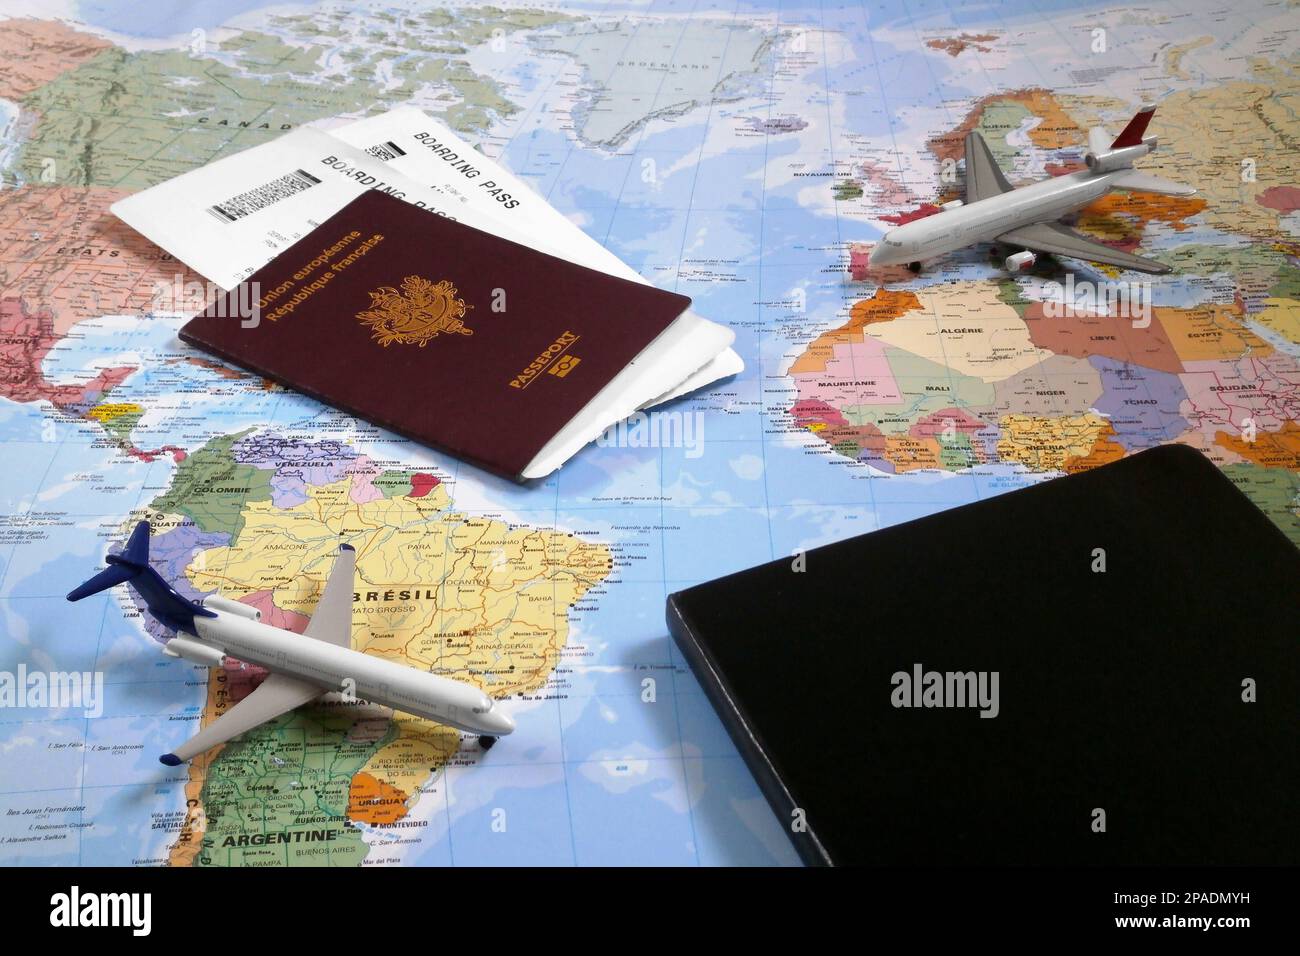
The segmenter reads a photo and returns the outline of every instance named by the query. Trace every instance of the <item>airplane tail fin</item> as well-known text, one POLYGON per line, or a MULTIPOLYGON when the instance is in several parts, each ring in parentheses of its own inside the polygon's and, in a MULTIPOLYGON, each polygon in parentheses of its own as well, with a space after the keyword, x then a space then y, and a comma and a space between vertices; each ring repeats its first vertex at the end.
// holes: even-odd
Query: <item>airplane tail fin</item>
POLYGON ((149 522, 142 520, 137 525, 129 537, 126 545, 121 553, 117 555, 110 555, 107 560, 112 564, 142 567, 148 566, 151 529, 149 522))
POLYGON ((93 576, 68 594, 67 601, 78 601, 120 584, 129 582, 146 604, 152 616, 171 630, 194 631, 193 621, 196 616, 213 617, 214 613, 178 594, 149 564, 149 542, 151 530, 148 521, 140 521, 132 532, 126 545, 120 553, 108 555, 106 559, 109 567, 93 576))
POLYGON ((123 565, 114 565, 94 575, 67 595, 67 600, 75 602, 105 590, 133 579, 140 572, 136 569, 123 565))
POLYGON ((1109 149, 1117 149, 1140 145, 1143 141, 1147 127, 1156 109, 1155 105, 1148 104, 1142 106, 1125 127, 1119 135, 1110 145, 1109 149))
POLYGON ((136 578, 148 565, 150 527, 148 521, 140 521, 132 532, 122 553, 107 556, 108 568, 94 575, 67 595, 67 600, 75 602, 136 578))

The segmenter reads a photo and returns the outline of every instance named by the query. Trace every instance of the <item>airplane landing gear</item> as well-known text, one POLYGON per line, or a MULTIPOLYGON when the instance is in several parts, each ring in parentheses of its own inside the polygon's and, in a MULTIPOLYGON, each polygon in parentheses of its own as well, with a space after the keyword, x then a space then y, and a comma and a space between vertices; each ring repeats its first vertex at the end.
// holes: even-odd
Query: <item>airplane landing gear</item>
POLYGON ((482 749, 485 751, 490 750, 496 743, 499 737, 491 735, 479 735, 478 741, 482 749))

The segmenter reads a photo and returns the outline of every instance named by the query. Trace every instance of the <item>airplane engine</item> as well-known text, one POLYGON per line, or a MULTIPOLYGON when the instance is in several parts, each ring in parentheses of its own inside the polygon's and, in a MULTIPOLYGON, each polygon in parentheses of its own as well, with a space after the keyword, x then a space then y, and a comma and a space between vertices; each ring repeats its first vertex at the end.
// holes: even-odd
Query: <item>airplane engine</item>
POLYGON ((1094 172, 1101 173, 1116 171, 1130 168, 1134 161, 1148 154, 1154 146, 1154 142, 1149 147, 1145 141, 1138 145, 1097 152, 1090 151, 1085 154, 1085 162, 1088 168, 1094 172))
POLYGON ((180 658, 209 667, 222 667, 226 656, 224 652, 219 649, 182 635, 178 635, 170 640, 163 647, 163 653, 171 657, 180 658))
POLYGON ((1006 258, 1005 263, 1006 269, 1011 272, 1028 270, 1033 267, 1036 262, 1036 256, 1032 251, 1024 250, 1006 258))
POLYGON ((255 621, 261 621, 261 611, 246 604, 216 595, 212 595, 202 600, 202 605, 206 608, 235 615, 255 621))

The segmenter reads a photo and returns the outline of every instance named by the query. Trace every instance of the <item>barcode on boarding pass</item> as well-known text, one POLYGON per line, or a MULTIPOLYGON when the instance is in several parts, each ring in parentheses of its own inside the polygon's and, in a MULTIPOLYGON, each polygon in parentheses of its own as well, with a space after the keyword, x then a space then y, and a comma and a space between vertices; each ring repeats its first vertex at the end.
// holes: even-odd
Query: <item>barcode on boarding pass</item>
POLYGON ((385 162, 390 161, 400 156, 406 155, 406 152, 394 143, 390 141, 386 141, 368 148, 364 152, 385 162))
POLYGON ((208 208, 208 212, 223 222, 233 222, 290 196, 321 183, 320 179, 299 168, 262 185, 246 191, 208 208))

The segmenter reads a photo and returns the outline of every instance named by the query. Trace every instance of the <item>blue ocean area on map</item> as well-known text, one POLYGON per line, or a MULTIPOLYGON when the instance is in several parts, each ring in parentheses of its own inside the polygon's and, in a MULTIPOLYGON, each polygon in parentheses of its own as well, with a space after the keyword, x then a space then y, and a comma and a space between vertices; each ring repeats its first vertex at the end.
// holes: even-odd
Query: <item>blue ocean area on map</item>
MULTIPOLYGON (((664 626, 667 594, 712 578, 1100 465, 1156 444, 1179 441, 1203 450, 1294 539, 1300 540, 1300 287, 1295 150, 1295 33, 1272 7, 1220 10, 1209 1, 1122 15, 1101 2, 678 3, 479 4, 279 5, 241 0, 147 4, 74 3, 63 19, 34 20, 24 3, 0 31, 27 44, 19 71, 0 64, 0 456, 0 676, 24 669, 103 675, 103 714, 41 703, 0 708, 0 864, 245 865, 310 862, 256 839, 328 824, 340 865, 588 864, 796 865, 793 848, 664 626), (121 195, 272 137, 255 120, 292 87, 301 122, 324 128, 407 103, 445 120, 656 286, 690 296, 698 314, 733 328, 745 371, 656 411, 643 424, 673 423, 691 442, 631 429, 604 435, 544 481, 522 488, 211 359, 177 339, 187 314, 158 301, 179 267, 114 220, 109 208, 121 195), (358 589, 353 625, 358 648, 416 666, 528 675, 500 700, 519 726, 490 752, 422 721, 347 721, 305 707, 181 769, 157 763, 256 680, 237 668, 219 674, 160 654, 162 633, 123 588, 71 604, 63 599, 143 517, 154 521, 156 565, 185 593, 229 595, 300 631, 314 608, 312 555, 335 554, 341 533, 366 539, 372 600, 358 589), (1152 281, 1149 329, 1091 312, 1052 324, 1047 267, 1009 275, 1002 250, 963 249, 913 274, 868 275, 863 250, 887 229, 957 197, 961 137, 978 127, 1017 183, 1080 167, 1089 125, 1123 123, 1145 98, 1159 98, 1157 173, 1199 186, 1196 199, 1107 197, 1077 223, 1104 241, 1173 263, 1175 272, 1152 281), (1259 182, 1241 180, 1231 137, 1248 137, 1260 153, 1259 182), (711 74, 732 41, 754 52, 730 77, 711 74), (433 663, 417 650, 431 634, 446 646, 433 663), (232 75, 266 95, 232 97, 232 75), (384 607, 385 591, 418 596, 384 607)), ((1014 627, 1021 582, 1007 582, 972 609, 962 627, 1014 627)), ((861 592, 878 601, 876 568, 861 568, 861 592)), ((864 693, 851 675, 830 675, 836 693, 864 693)), ((438 414, 438 382, 416 399, 438 414)), ((1133 278, 1081 265, 1089 280, 1133 278)))

